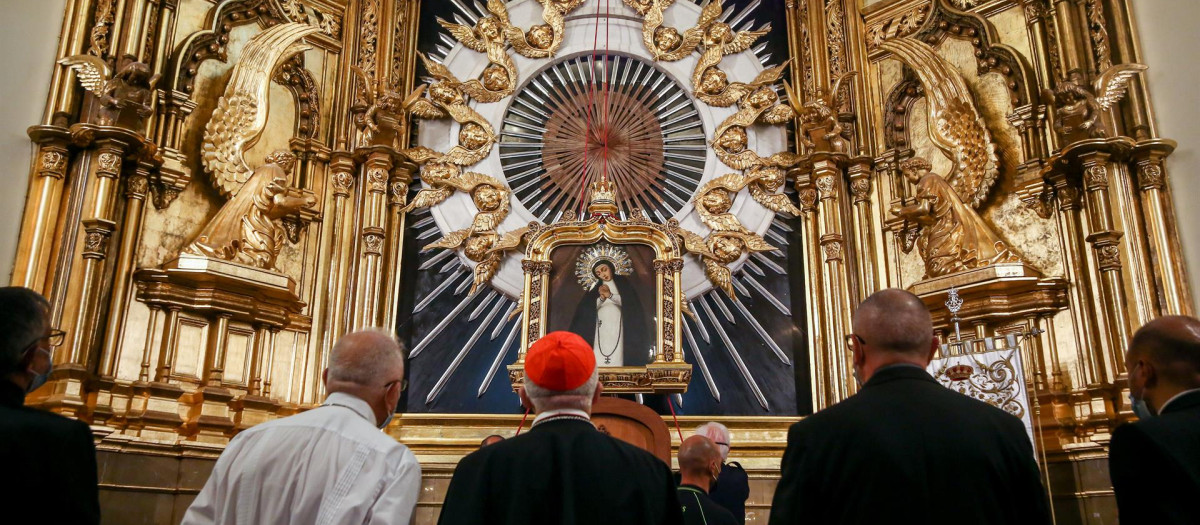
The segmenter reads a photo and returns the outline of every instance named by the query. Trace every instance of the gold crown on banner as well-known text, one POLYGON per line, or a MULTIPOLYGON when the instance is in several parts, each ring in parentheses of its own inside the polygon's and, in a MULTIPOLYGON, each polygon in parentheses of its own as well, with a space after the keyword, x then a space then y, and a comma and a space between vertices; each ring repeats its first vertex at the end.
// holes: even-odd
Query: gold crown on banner
POLYGON ((964 364, 958 364, 960 365, 955 365, 948 368, 945 373, 947 377, 953 381, 962 381, 970 378, 974 371, 972 366, 964 364))
POLYGON ((593 182, 589 210, 593 214, 615 214, 617 211, 615 184, 602 175, 599 180, 593 182))

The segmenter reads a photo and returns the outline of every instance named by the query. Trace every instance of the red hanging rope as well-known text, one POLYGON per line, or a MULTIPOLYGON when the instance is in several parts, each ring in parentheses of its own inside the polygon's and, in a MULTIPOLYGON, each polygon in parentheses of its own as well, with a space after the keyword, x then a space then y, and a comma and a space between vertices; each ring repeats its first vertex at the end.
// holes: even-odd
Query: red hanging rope
POLYGON ((666 395, 673 418, 674 422, 681 445, 683 441, 683 438, 681 430, 673 404, 670 393, 666 395))
POLYGON ((529 410, 530 409, 526 408, 525 412, 516 432, 514 436, 519 436, 529 414, 529 410))
MULTIPOLYGON (((598 48, 599 21, 600 22, 599 12, 600 6, 597 2, 594 30, 593 47, 589 62, 588 89, 588 102, 585 113, 584 148, 584 155, 579 194, 577 200, 577 214, 582 218, 582 213, 585 208, 585 199, 588 177, 588 171, 590 162, 589 147, 589 141, 592 130, 592 114, 594 109, 595 89, 595 81, 594 77, 595 69, 590 60, 594 58, 598 48)), ((607 33, 606 35, 606 47, 607 45, 607 33)))

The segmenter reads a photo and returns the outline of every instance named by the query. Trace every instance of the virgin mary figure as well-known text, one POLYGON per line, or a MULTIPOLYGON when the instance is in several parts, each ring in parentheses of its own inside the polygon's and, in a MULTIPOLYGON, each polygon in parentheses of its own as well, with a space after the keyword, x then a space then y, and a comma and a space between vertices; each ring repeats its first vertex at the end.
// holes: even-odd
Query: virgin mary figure
MULTIPOLYGON (((625 265, 619 265, 608 259, 601 259, 591 263, 587 274, 580 279, 586 291, 573 317, 570 330, 580 335, 592 345, 599 366, 642 366, 648 362, 651 349, 651 338, 650 319, 646 317, 638 291, 632 280, 623 274, 632 269, 627 260, 625 265), (628 266, 628 271, 618 272, 618 266, 628 266)), ((579 262, 583 264, 588 257, 586 253, 579 262)))

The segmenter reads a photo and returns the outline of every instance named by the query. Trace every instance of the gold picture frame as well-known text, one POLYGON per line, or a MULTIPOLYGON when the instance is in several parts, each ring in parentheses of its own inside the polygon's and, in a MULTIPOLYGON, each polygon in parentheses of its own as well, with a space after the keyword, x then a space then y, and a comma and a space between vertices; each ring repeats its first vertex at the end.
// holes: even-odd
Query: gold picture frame
POLYGON ((655 290, 653 308, 648 310, 654 312, 654 357, 644 366, 600 367, 599 379, 608 393, 681 393, 686 391, 691 378, 692 366, 684 361, 681 346, 681 313, 683 306, 681 282, 683 260, 677 224, 673 220, 664 225, 652 223, 640 210, 635 210, 627 220, 618 219, 612 187, 603 181, 595 185, 588 218, 577 220, 572 215, 550 225, 532 224, 527 235, 526 257, 522 262, 524 281, 521 301, 522 323, 521 342, 516 363, 508 366, 510 380, 515 390, 524 382, 524 356, 530 344, 546 334, 552 300, 550 285, 551 272, 554 266, 550 256, 557 248, 574 245, 584 246, 605 243, 620 247, 639 246, 649 247, 655 253, 652 262, 655 290))

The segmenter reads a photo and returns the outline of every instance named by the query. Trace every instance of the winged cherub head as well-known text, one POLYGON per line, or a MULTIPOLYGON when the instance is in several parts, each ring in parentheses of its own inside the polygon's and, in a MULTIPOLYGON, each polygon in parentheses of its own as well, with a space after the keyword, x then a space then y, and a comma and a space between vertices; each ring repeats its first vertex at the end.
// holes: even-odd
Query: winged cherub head
POLYGON ((739 153, 747 148, 748 138, 745 128, 741 126, 731 126, 722 133, 718 140, 718 146, 731 153, 739 153))
POLYGON ((673 27, 659 26, 654 32, 654 43, 661 51, 674 51, 682 42, 682 38, 677 29, 673 27))
POLYGON ((712 46, 722 45, 728 42, 732 39, 732 32, 730 26, 722 22, 713 22, 705 32, 704 41, 705 45, 712 46))
POLYGON ((742 254, 745 247, 745 243, 739 236, 730 234, 713 234, 711 242, 711 249, 717 261, 723 264, 731 263, 737 260, 742 254))
POLYGON ((492 91, 503 91, 509 84, 510 80, 507 70, 502 66, 498 64, 492 63, 485 68, 481 75, 482 82, 485 87, 492 91))
POLYGON ((477 150, 487 144, 491 138, 488 135, 482 126, 474 122, 468 122, 461 127, 459 134, 459 142, 465 147, 472 150, 477 150))
POLYGON ((543 24, 534 26, 529 30, 527 38, 529 44, 538 49, 548 49, 551 45, 554 38, 554 29, 548 25, 543 24))
POLYGON ((715 214, 719 214, 728 212, 732 204, 732 199, 729 191, 721 187, 716 187, 704 194, 701 198, 701 204, 708 213, 715 214))
POLYGON ((482 184, 474 189, 472 192, 473 201, 480 211, 494 211, 500 207, 502 198, 501 191, 496 187, 489 184, 482 184))
POLYGON ((728 85, 728 80, 725 72, 716 67, 710 67, 703 72, 701 77, 700 90, 705 93, 710 94, 717 94, 723 91, 728 85))

